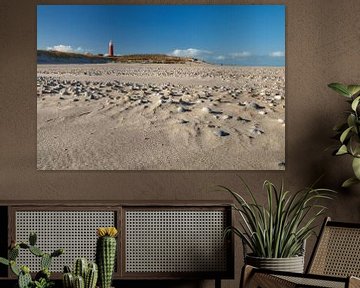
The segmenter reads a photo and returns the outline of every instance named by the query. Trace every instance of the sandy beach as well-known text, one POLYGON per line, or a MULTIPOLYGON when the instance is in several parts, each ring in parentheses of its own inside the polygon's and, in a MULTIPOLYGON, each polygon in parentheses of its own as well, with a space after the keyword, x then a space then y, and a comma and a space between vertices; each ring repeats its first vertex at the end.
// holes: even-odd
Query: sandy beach
POLYGON ((220 66, 201 63, 173 64, 137 64, 109 63, 105 64, 49 64, 37 66, 37 168, 43 170, 258 170, 283 170, 285 166, 285 67, 254 67, 220 66))

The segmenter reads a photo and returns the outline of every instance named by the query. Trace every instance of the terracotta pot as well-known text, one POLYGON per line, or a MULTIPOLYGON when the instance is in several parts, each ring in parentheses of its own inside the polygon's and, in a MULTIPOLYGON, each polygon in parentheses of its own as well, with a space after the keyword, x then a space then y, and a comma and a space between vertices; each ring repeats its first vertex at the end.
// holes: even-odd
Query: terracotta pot
POLYGON ((278 271, 282 271, 302 273, 304 272, 304 256, 298 256, 286 258, 269 258, 257 257, 249 255, 246 255, 245 259, 245 263, 252 266, 260 268, 278 271))

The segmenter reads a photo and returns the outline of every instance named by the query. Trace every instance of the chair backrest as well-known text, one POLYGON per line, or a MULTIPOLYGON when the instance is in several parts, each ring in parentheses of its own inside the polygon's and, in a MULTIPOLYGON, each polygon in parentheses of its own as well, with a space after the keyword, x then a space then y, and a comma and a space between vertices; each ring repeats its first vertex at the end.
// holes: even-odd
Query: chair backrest
POLYGON ((360 277, 360 224, 351 223, 333 222, 330 218, 326 218, 322 228, 312 256, 311 257, 307 271, 307 273, 322 275, 337 276, 353 276, 360 277))

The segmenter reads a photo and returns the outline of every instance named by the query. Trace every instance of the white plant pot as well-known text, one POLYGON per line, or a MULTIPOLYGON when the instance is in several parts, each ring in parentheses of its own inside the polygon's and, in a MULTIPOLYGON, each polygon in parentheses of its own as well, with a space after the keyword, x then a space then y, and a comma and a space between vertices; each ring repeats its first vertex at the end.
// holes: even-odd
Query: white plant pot
POLYGON ((252 266, 259 268, 272 270, 277 271, 295 272, 299 273, 303 273, 304 271, 304 256, 298 256, 286 258, 271 258, 255 257, 250 255, 246 255, 245 259, 245 263, 252 266))

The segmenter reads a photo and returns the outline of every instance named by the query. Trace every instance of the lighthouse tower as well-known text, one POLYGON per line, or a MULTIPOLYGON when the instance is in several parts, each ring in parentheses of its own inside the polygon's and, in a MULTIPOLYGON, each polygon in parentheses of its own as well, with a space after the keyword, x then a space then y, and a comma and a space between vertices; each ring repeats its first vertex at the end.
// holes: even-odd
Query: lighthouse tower
POLYGON ((114 56, 114 46, 112 42, 112 40, 110 40, 109 45, 108 53, 110 57, 114 56))

